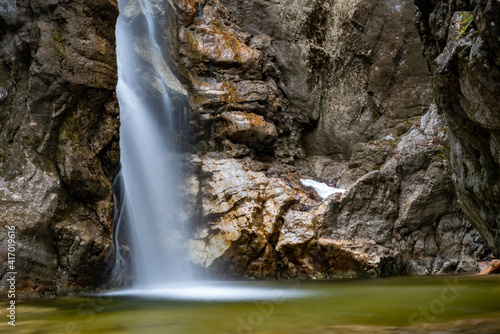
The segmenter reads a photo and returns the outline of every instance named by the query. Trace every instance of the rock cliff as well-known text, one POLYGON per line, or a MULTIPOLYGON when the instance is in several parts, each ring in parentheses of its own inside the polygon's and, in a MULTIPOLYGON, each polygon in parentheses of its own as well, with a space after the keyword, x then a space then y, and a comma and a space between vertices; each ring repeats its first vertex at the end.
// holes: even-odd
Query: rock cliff
POLYGON ((260 278, 295 277, 305 278, 370 277, 407 274, 425 274, 459 272, 473 272, 477 270, 477 260, 486 254, 482 239, 465 218, 458 206, 442 144, 445 136, 443 129, 444 120, 437 113, 435 104, 421 119, 411 124, 403 135, 358 144, 345 177, 354 180, 345 193, 321 199, 312 188, 304 187, 299 181, 301 171, 266 177, 266 164, 247 158, 239 160, 227 158, 220 154, 207 154, 197 161, 198 171, 190 177, 191 194, 197 194, 201 200, 197 204, 200 209, 190 246, 193 262, 209 270, 212 275, 225 278, 255 277, 260 278), (370 157, 378 157, 380 166, 376 167, 370 157))
POLYGON ((200 157, 197 176, 193 176, 191 193, 201 198, 192 241, 193 261, 219 277, 331 277, 476 271, 478 259, 486 254, 481 238, 462 214, 449 175, 449 164, 445 152, 447 124, 432 102, 431 76, 421 51, 421 44, 414 24, 415 6, 412 1, 296 1, 289 3, 258 1, 209 1, 177 1, 180 57, 185 77, 190 82, 194 150, 200 157), (313 190, 302 187, 298 180, 305 177, 348 188, 345 194, 320 201, 313 190))
POLYGON ((500 254, 500 144, 500 57, 500 5, 498 1, 439 1, 433 2, 416 0, 419 10, 419 31, 425 46, 425 54, 433 74, 436 101, 440 111, 449 125, 449 144, 448 153, 451 165, 453 180, 460 205, 467 217, 482 235, 486 243, 498 258, 500 254))
POLYGON ((7 269, 7 227, 15 226, 15 266, 18 297, 45 296, 72 291, 84 291, 103 285, 110 274, 110 260, 113 256, 112 235, 113 207, 112 181, 119 161, 118 132, 119 127, 118 106, 114 91, 117 81, 114 27, 118 12, 117 3, 111 0, 60 2, 19 0, 0 3, 0 226, 0 273, 4 287, 7 269))

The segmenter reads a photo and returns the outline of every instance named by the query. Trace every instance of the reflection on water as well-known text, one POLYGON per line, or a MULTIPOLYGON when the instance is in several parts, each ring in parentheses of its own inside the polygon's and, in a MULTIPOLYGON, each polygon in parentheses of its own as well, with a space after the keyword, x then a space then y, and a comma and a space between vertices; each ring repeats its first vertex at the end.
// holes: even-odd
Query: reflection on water
MULTIPOLYGON (((135 297, 153 299, 192 301, 231 301, 235 302, 244 301, 269 300, 276 300, 280 299, 305 297, 312 294, 312 292, 303 290, 296 288, 290 288, 263 286, 259 286, 255 284, 232 282, 211 282, 195 281, 182 284, 170 284, 158 286, 149 286, 146 288, 133 288, 106 293, 105 296, 116 296, 135 297)), ((294 281, 295 285, 300 284, 300 281, 294 281)))
MULTIPOLYGON (((16 327, 7 326, 7 320, 0 322, 0 332, 5 333, 198 333, 206 334, 227 333, 306 334, 327 333, 500 333, 500 274, 486 277, 466 276, 416 277, 337 281, 307 281, 212 283, 209 294, 200 287, 170 289, 161 299, 137 292, 133 295, 106 295, 90 297, 67 297, 48 300, 18 301, 16 327), (200 298, 193 298, 198 293, 200 298)), ((2 302, 2 310, 7 305, 2 302)))

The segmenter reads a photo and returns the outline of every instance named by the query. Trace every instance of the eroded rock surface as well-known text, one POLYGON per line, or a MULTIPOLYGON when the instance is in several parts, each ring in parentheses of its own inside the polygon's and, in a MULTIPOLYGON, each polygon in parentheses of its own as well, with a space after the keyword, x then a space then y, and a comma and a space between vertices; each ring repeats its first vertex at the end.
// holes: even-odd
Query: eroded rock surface
POLYGON ((480 0, 482 1, 463 1, 437 2, 415 1, 419 8, 419 30, 425 46, 425 54, 434 76, 436 101, 449 126, 449 146, 448 150, 452 173, 452 179, 456 189, 460 206, 467 217, 482 235, 486 243, 498 258, 500 254, 500 167, 500 69, 500 5, 498 1, 480 0))
POLYGON ((422 115, 432 102, 432 94, 428 70, 421 52, 421 45, 414 24, 415 5, 412 0, 378 1, 359 1, 344 0, 332 2, 330 12, 325 27, 324 40, 319 48, 324 54, 324 62, 321 66, 321 84, 318 97, 319 117, 316 128, 312 131, 306 134, 306 147, 313 155, 341 155, 344 159, 348 159, 356 143, 369 141, 395 125, 414 116, 422 115))
POLYGON ((464 217, 458 206, 444 149, 447 123, 432 104, 431 76, 421 50, 418 32, 414 25, 415 6, 412 1, 306 1, 282 2, 209 0, 177 2, 180 63, 190 87, 194 151, 201 156, 198 190, 203 204, 193 243, 193 261, 220 277, 309 277, 370 276, 411 273, 421 274, 477 270, 477 260, 487 252, 479 236, 464 217), (302 176, 349 189, 344 195, 321 201, 314 191, 302 189, 298 181, 302 176), (269 199, 271 183, 281 195, 279 206, 269 199))
POLYGON ((201 171, 196 181, 190 183, 195 189, 199 189, 202 198, 200 223, 195 229, 194 237, 190 241, 192 251, 191 258, 194 263, 204 268, 217 277, 228 278, 266 278, 289 277, 316 278, 376 275, 379 259, 375 256, 359 251, 375 245, 328 238, 321 238, 325 213, 330 206, 331 199, 323 201, 314 196, 299 184, 287 179, 266 177, 264 173, 251 171, 248 167, 234 159, 216 159, 206 156, 201 159, 201 171))
POLYGON ((443 272, 477 271, 477 261, 487 254, 481 238, 464 216, 458 206, 451 179, 448 175, 449 163, 445 156, 446 128, 444 118, 437 114, 437 109, 434 104, 423 117, 409 124, 400 124, 390 131, 381 139, 357 146, 359 153, 352 155, 350 166, 339 181, 339 185, 353 184, 343 200, 333 211, 334 215, 329 218, 329 233, 349 238, 372 240, 384 248, 381 275, 400 273, 425 274, 443 272), (374 164, 373 157, 377 157, 377 164, 374 164), (366 170, 373 170, 365 175, 366 170))
MULTIPOLYGON (((256 277, 261 278, 292 277, 311 278, 355 277, 413 274, 420 275, 455 272, 474 272, 478 269, 477 261, 487 253, 481 238, 465 218, 458 207, 451 180, 446 173, 448 165, 438 138, 442 124, 434 107, 422 122, 413 125, 407 133, 398 138, 391 155, 380 168, 358 178, 343 195, 337 194, 322 200, 311 191, 301 186, 293 176, 267 177, 264 173, 252 171, 252 165, 247 161, 206 156, 199 161, 201 171, 190 181, 202 199, 200 215, 191 244, 193 250, 192 261, 216 276, 226 278, 256 277)), ((379 150, 387 149, 382 141, 374 146, 379 150)))
POLYGON ((16 227, 16 247, 17 295, 24 297, 47 296, 70 291, 83 291, 100 286, 107 281, 113 256, 112 242, 113 198, 111 185, 119 159, 118 137, 119 115, 114 89, 117 82, 114 25, 118 13, 117 2, 110 0, 92 1, 75 1, 70 3, 15 1, 0 6, 0 223, 0 270, 3 286, 7 271, 7 226, 16 227))

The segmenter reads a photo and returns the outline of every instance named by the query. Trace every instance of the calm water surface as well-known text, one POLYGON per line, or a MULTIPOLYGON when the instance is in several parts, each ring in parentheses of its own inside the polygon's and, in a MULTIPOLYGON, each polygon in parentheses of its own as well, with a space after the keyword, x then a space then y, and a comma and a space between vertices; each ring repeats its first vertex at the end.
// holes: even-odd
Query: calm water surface
MULTIPOLYGON (((188 289, 177 287, 162 292, 162 297, 140 291, 133 295, 94 296, 90 297, 67 297, 54 299, 17 302, 16 327, 8 326, 5 315, 0 325, 0 333, 198 333, 202 334, 223 333, 312 333, 500 333, 500 274, 485 277, 467 276, 411 277, 363 280, 212 283, 210 293, 198 288, 188 289)), ((1 306, 4 311, 7 303, 3 302, 1 306)))

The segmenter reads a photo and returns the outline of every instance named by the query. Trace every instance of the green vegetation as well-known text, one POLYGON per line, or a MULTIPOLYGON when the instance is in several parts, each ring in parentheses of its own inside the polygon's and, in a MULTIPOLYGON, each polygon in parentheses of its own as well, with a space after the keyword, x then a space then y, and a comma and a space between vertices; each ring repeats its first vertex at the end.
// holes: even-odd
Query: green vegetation
POLYGON ((459 22, 460 26, 460 33, 458 37, 457 36, 457 40, 463 37, 466 33, 473 21, 473 13, 471 12, 464 11, 460 13, 460 17, 461 17, 459 22))
POLYGON ((57 56, 60 62, 65 56, 66 54, 66 37, 63 36, 59 27, 54 31, 54 32, 52 36, 53 38, 53 46, 57 56))
POLYGON ((45 171, 46 171, 50 173, 56 174, 57 172, 55 168, 54 164, 51 160, 44 156, 43 157, 44 161, 44 165, 45 171))
POLYGON ((78 139, 77 136, 77 130, 74 129, 76 128, 71 127, 71 121, 69 126, 67 121, 64 121, 59 128, 58 135, 58 141, 60 142, 67 141, 74 142, 78 139))

